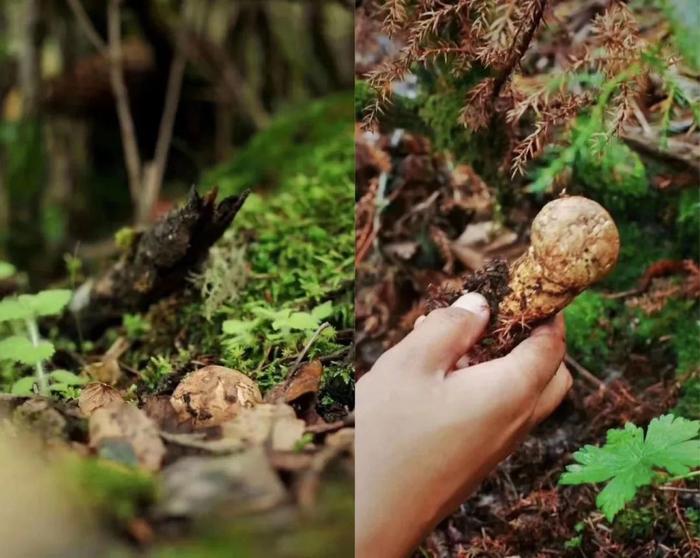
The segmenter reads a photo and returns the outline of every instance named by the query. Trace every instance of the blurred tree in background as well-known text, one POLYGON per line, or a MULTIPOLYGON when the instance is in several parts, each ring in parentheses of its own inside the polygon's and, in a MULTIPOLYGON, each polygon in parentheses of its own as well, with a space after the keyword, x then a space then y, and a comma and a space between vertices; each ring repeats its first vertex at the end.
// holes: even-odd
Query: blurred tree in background
POLYGON ((99 241, 116 228, 115 223, 144 225, 163 212, 211 166, 234 159, 239 148, 258 131, 264 129, 277 111, 353 86, 352 6, 345 1, 329 2, 195 0, 80 0, 0 0, 0 258, 11 259, 41 283, 59 271, 63 253, 75 250, 75 238, 89 243, 78 248, 83 258, 103 252, 106 244, 99 241))

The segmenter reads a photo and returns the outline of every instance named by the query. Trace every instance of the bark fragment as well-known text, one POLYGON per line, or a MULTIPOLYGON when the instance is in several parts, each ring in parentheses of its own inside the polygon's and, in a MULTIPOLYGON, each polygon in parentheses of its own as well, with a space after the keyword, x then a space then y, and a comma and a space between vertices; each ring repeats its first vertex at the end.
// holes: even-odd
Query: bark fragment
POLYGON ((88 282, 78 289, 70 308, 77 315, 83 334, 99 333, 99 329, 119 319, 124 312, 145 310, 149 305, 161 298, 185 287, 188 275, 196 269, 206 257, 209 249, 221 236, 231 223, 247 197, 248 192, 225 198, 217 203, 217 189, 201 197, 193 187, 187 202, 182 207, 172 211, 151 228, 137 235, 128 251, 109 270, 96 280, 88 282))

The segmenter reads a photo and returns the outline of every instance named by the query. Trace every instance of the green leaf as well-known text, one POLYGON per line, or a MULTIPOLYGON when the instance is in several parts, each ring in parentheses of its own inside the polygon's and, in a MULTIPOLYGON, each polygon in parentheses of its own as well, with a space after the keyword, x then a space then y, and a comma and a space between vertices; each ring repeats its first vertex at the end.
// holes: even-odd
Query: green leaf
POLYGON ((328 301, 316 307, 311 311, 311 315, 317 320, 320 321, 324 320, 332 315, 333 311, 333 306, 331 301, 328 301))
POLYGON ((11 392, 12 395, 25 396, 30 396, 34 395, 33 387, 35 383, 35 378, 30 376, 31 377, 25 377, 18 380, 12 385, 11 392))
POLYGON ((71 299, 72 293, 70 290, 60 289, 42 291, 33 295, 20 295, 19 301, 29 306, 36 316, 47 316, 60 314, 71 299))
POLYGON ((72 372, 65 370, 60 369, 52 371, 49 375, 52 381, 54 382, 71 386, 83 385, 87 383, 87 378, 82 377, 72 372))
POLYGON ((33 315, 32 309, 28 306, 20 301, 16 298, 6 298, 0 301, 0 322, 16 320, 23 320, 27 318, 31 318, 33 315))
POLYGON ((11 264, 7 262, 0 261, 0 280, 6 279, 13 276, 16 272, 16 268, 11 264))
POLYGON ((252 330, 256 326, 256 321, 251 320, 247 321, 234 319, 230 319, 223 322, 222 327, 223 333, 230 335, 238 335, 246 333, 252 330))
POLYGON ((280 317, 272 323, 273 328, 277 330, 290 330, 311 331, 316 330, 319 326, 319 320, 315 318, 309 312, 293 312, 287 317, 280 317))
POLYGON ((685 475, 692 468, 700 466, 700 441, 697 437, 700 430, 700 421, 693 421, 671 415, 665 415, 650 421, 645 439, 643 429, 629 423, 622 429, 608 430, 606 444, 602 447, 586 446, 573 455, 577 463, 570 465, 560 479, 560 484, 571 485, 609 481, 607 485, 598 495, 596 503, 610 521, 635 495, 638 488, 652 483, 656 476, 656 469, 664 469, 674 475, 685 475))
POLYGON ((42 341, 35 347, 28 338, 20 336, 11 336, 0 341, 0 360, 9 360, 29 365, 33 365, 49 358, 54 354, 55 350, 53 344, 46 341, 42 341))

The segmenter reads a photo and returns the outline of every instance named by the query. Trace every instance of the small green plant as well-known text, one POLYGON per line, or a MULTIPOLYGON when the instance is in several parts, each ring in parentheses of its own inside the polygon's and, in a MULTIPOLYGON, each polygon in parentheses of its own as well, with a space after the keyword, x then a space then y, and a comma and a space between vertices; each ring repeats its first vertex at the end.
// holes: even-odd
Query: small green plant
POLYGON ((610 522, 628 502, 633 500, 639 488, 663 482, 696 476, 700 471, 691 472, 692 468, 700 467, 700 440, 698 436, 700 421, 689 420, 668 414, 654 419, 650 422, 645 437, 643 429, 628 422, 623 429, 612 429, 608 431, 606 444, 601 447, 587 445, 574 454, 575 464, 570 465, 560 479, 560 484, 567 485, 589 484, 607 482, 605 487, 596 497, 596 504, 610 522), (669 478, 667 474, 658 473, 662 469, 674 477, 669 478))
POLYGON ((150 390, 156 390, 163 379, 173 373, 173 366, 169 359, 160 355, 151 358, 144 371, 142 377, 145 384, 150 390))
POLYGON ((7 279, 15 275, 16 271, 15 267, 11 264, 7 262, 0 261, 0 280, 7 279))
MULTIPOLYGON (((6 298, 0 301, 0 322, 9 322, 15 334, 0 340, 0 360, 7 360, 22 364, 33 366, 35 371, 35 377, 32 382, 36 381, 39 393, 43 395, 49 395, 50 391, 48 378, 44 371, 44 362, 52 356, 55 351, 53 343, 40 339, 37 320, 42 317, 59 315, 71 299, 71 290, 44 290, 34 295, 20 295, 16 297, 6 298), (16 324, 23 324, 23 330, 16 324)), ((21 384, 12 391, 27 391, 28 380, 22 379, 21 384)), ((67 384, 59 378, 56 384, 67 384)))
POLYGON ((80 283, 83 277, 83 263, 81 259, 75 255, 67 252, 63 257, 66 269, 70 282, 73 287, 80 283))
POLYGON ((136 340, 140 339, 151 331, 151 323, 140 314, 127 314, 129 313, 123 315, 122 323, 126 333, 127 338, 131 340, 136 340))

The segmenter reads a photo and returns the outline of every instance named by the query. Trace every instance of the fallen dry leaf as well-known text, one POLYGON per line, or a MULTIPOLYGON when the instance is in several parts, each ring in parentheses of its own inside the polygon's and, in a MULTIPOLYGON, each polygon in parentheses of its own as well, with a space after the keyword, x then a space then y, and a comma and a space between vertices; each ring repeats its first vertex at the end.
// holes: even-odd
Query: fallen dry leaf
POLYGON ((286 381, 270 390, 265 397, 265 402, 270 403, 291 403, 296 401, 304 396, 310 395, 314 395, 318 392, 323 372, 323 367, 320 360, 314 360, 303 365, 290 376, 286 381))
POLYGON ((33 398, 27 400, 16 408, 13 413, 13 417, 16 423, 29 427, 38 434, 46 441, 53 441, 66 438, 66 429, 67 423, 66 419, 59 411, 55 409, 51 401, 43 398, 33 398))
POLYGON ((229 453, 251 447, 264 446, 274 451, 291 451, 304 434, 305 430, 305 423, 296 417, 293 408, 285 404, 270 404, 262 403, 250 408, 243 408, 235 418, 220 425, 222 435, 215 439, 209 439, 202 433, 161 433, 165 440, 182 446, 195 448, 215 453, 229 453))
POLYGON ((196 427, 206 427, 218 425, 235 417, 242 409, 256 405, 262 401, 262 396, 257 385, 252 379, 238 371, 217 365, 210 365, 191 373, 184 378, 174 391, 170 401, 182 421, 194 420, 196 427))
POLYGON ((105 384, 114 385, 120 380, 123 375, 121 368, 119 364, 119 359, 129 347, 129 342, 123 337, 119 337, 112 345, 99 361, 87 365, 84 370, 87 375, 97 381, 105 384))
POLYGON ((90 417, 96 410, 115 402, 123 402, 122 396, 115 388, 103 383, 90 383, 83 388, 78 401, 79 408, 85 417, 90 417))
POLYGON ((114 402, 96 410, 91 416, 89 422, 89 432, 90 446, 98 451, 100 456, 132 465, 137 465, 146 470, 151 471, 159 470, 166 450, 156 425, 145 413, 133 405, 123 402, 114 402))
POLYGON ((239 453, 223 457, 184 457, 162 471, 162 498, 157 508, 158 515, 173 517, 186 517, 203 515, 211 512, 217 508, 225 509, 227 513, 244 514, 269 509, 283 502, 287 497, 284 486, 268 461, 265 451, 260 447, 254 447, 239 453))

